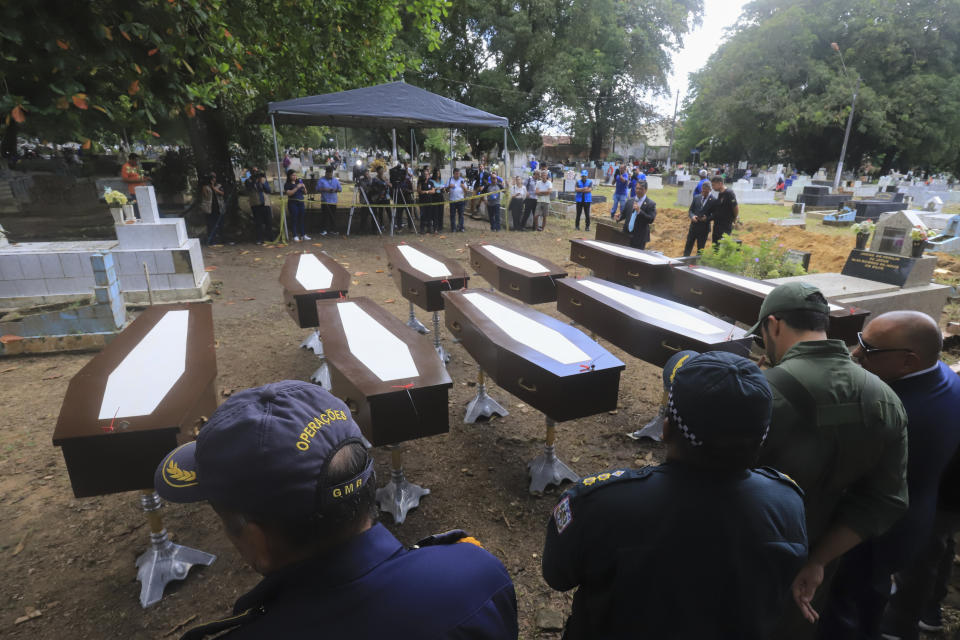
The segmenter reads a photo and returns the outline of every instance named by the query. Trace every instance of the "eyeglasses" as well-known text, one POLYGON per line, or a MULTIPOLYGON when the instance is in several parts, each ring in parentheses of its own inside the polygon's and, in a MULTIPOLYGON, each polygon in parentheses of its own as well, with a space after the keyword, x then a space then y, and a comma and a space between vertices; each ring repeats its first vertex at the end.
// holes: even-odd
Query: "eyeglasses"
POLYGON ((864 339, 862 332, 858 332, 857 335, 859 346, 865 355, 870 355, 888 352, 906 351, 907 352, 913 353, 913 349, 903 348, 878 348, 868 344, 864 339))

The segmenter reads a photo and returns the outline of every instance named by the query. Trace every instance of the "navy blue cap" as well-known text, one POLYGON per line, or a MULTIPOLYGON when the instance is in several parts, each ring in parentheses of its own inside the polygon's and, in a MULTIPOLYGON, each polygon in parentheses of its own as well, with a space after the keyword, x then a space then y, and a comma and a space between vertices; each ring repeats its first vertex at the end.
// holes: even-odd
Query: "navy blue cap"
POLYGON ((669 392, 678 371, 694 357, 700 355, 700 353, 692 350, 686 350, 675 353, 664 366, 662 373, 664 387, 665 391, 669 392))
POLYGON ((731 353, 716 351, 689 357, 676 372, 669 391, 668 411, 672 421, 691 446, 724 447, 738 446, 753 447, 761 445, 768 432, 772 411, 772 393, 765 377, 757 365, 748 359, 731 353))
POLYGON ((273 515, 292 518, 305 517, 322 510, 323 506, 348 496, 368 482, 373 472, 372 456, 359 476, 333 486, 325 482, 327 466, 336 452, 349 442, 362 442, 362 436, 346 405, 320 386, 300 381, 288 380, 236 393, 215 411, 195 441, 178 447, 166 456, 155 472, 155 488, 164 499, 180 503, 207 500, 217 506, 255 515, 273 515))

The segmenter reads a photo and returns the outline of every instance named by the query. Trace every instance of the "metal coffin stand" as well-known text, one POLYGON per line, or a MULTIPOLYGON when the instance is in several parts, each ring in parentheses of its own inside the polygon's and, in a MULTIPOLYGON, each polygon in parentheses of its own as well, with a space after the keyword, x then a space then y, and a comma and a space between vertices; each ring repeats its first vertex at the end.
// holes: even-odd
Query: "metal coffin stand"
POLYGON ((460 263, 424 247, 401 243, 396 245, 384 245, 393 278, 402 295, 410 302, 410 318, 407 325, 421 333, 428 333, 427 329, 416 318, 413 311, 413 304, 433 314, 434 348, 444 364, 449 361, 449 356, 441 345, 439 312, 444 308, 441 292, 465 288, 470 277, 460 263))
POLYGON ((211 565, 216 556, 171 542, 162 522, 160 498, 152 488, 156 467, 172 449, 193 439, 202 422, 217 408, 216 369, 212 315, 210 304, 187 305, 159 305, 148 308, 110 344, 87 363, 70 382, 53 435, 53 444, 62 449, 75 497, 87 497, 136 490, 141 492, 139 500, 149 522, 151 547, 136 560, 141 587, 140 602, 144 608, 161 600, 167 582, 185 579, 192 565, 211 565))
POLYGON ((470 264, 498 291, 530 305, 555 301, 557 297, 556 281, 567 276, 566 271, 553 263, 524 252, 491 244, 470 244, 470 264))
MULTIPOLYGON (((751 326, 757 322, 763 300, 777 285, 775 284, 706 267, 694 266, 674 267, 672 298, 690 306, 701 307, 751 326)), ((866 310, 849 308, 831 303, 828 337, 842 340, 847 344, 855 344, 857 332, 861 331, 864 323, 870 312, 866 310)))
MULTIPOLYGON (((449 432, 448 393, 453 382, 433 350, 405 325, 368 298, 362 298, 317 303, 319 321, 322 328, 332 383, 331 391, 346 403, 363 434, 373 446, 390 446, 414 439, 449 432), (370 347, 366 353, 355 352, 350 345, 370 347), (344 321, 344 311, 351 311, 354 321, 344 321), (407 369, 394 367, 398 361, 409 362, 407 369), (401 375, 384 381, 379 375, 401 375), (347 310, 343 305, 354 305, 347 310)), ((380 508, 392 514, 397 523, 403 522, 409 509, 419 506, 419 498, 430 491, 407 481, 404 475, 400 449, 392 448, 392 481, 376 492, 380 508)))
POLYGON ((528 308, 498 294, 478 290, 445 293, 447 327, 477 362, 500 386, 546 415, 547 437, 544 453, 527 465, 531 476, 530 492, 541 493, 550 484, 560 484, 565 480, 575 481, 579 476, 556 457, 554 446, 555 422, 575 419, 614 409, 616 405, 620 374, 625 365, 581 332, 554 318, 528 308), (552 350, 554 357, 531 346, 531 330, 537 335, 544 351, 552 350), (576 361, 555 359, 559 350, 575 355, 576 361), (496 319, 486 314, 495 308, 496 319))
MULTIPOLYGON (((723 350, 745 356, 749 355, 752 339, 745 336, 745 331, 702 311, 620 285, 594 278, 558 282, 558 310, 633 356, 662 368, 675 353, 688 349, 700 352, 723 350)), ((661 438, 665 407, 661 406, 657 416, 641 429, 629 434, 632 438, 650 437, 656 440, 661 438)))
MULTIPOLYGON (((285 307, 300 328, 318 328, 316 305, 317 300, 338 299, 346 296, 351 282, 349 272, 325 252, 306 252, 287 256, 281 271, 279 280, 283 288, 285 307)), ((316 329, 300 343, 300 347, 312 350, 320 360, 320 367, 311 375, 311 380, 329 390, 330 386, 330 378, 319 333, 316 329)))
POLYGON ((669 294, 671 289, 672 267, 681 263, 657 253, 594 240, 571 240, 571 249, 570 260, 592 270, 597 277, 629 286, 641 288, 645 291, 659 295, 669 294))

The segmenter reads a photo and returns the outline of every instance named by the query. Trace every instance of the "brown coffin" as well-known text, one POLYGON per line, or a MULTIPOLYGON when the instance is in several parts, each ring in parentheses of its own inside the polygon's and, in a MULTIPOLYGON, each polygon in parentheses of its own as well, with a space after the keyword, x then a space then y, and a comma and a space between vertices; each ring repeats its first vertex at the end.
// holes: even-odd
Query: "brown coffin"
MULTIPOLYGON (((776 284, 701 266, 679 266, 674 268, 672 298, 684 304, 695 307, 703 307, 711 311, 751 326, 757 322, 763 300, 776 284)), ((852 309, 831 302, 829 337, 842 340, 848 344, 856 343, 856 335, 862 328, 869 311, 860 309, 852 309)))
POLYGON ((629 286, 634 286, 655 294, 667 294, 671 289, 672 267, 679 262, 654 252, 636 249, 621 245, 593 240, 571 240, 571 260, 592 270, 597 277, 629 286))
POLYGON ((691 349, 699 352, 714 351, 726 351, 745 356, 750 352, 752 338, 745 336, 744 330, 699 310, 611 282, 595 278, 567 279, 558 282, 558 310, 633 356, 662 368, 672 355, 682 350, 691 349))
POLYGON ((388 263, 397 286, 403 296, 425 311, 438 311, 444 308, 441 292, 466 288, 469 278, 468 273, 459 262, 425 247, 419 243, 415 246, 406 242, 395 245, 386 245, 385 249, 388 257, 388 263), (424 266, 424 262, 430 263, 429 259, 439 262, 442 266, 433 264, 443 272, 429 272, 429 267, 424 266))
POLYGON ((554 420, 562 421, 580 418, 616 408, 620 374, 625 365, 582 332, 557 319, 534 310, 499 294, 481 290, 467 290, 445 293, 445 325, 478 363, 500 386, 554 420), (478 304, 495 309, 496 313, 493 318, 478 304))
POLYGON ((364 435, 375 447, 448 432, 448 391, 453 382, 431 344, 391 314, 366 297, 316 303, 326 360, 330 369, 332 393, 345 401, 364 435))
POLYGON ((557 296, 556 280, 567 276, 567 272, 553 263, 528 253, 497 245, 485 243, 470 244, 471 265, 498 291, 529 304, 537 304, 555 301, 557 296))
POLYGON ((75 497, 84 497, 151 488, 156 468, 166 454, 177 446, 193 439, 201 417, 209 417, 217 407, 215 380, 217 374, 211 304, 191 304, 187 305, 161 305, 150 307, 78 372, 70 382, 53 435, 53 444, 62 448, 75 497))
POLYGON ((288 255, 282 268, 279 281, 282 285, 285 305, 289 313, 301 328, 317 327, 316 300, 346 297, 351 281, 350 273, 333 258, 324 252, 306 252, 288 255))
POLYGON ((622 225, 616 225, 604 222, 596 221, 596 225, 595 240, 627 246, 630 244, 630 235, 622 230, 622 225))

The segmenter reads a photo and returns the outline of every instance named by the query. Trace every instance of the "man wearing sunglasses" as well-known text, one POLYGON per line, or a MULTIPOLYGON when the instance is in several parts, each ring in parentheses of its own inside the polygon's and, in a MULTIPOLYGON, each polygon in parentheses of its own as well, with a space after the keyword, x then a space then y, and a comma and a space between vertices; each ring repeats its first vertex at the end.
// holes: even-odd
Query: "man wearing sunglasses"
POLYGON ((777 286, 763 301, 757 324, 748 331, 761 337, 771 368, 765 372, 773 393, 773 410, 769 435, 760 454, 759 465, 770 466, 792 477, 805 492, 806 519, 810 549, 808 561, 796 576, 792 589, 797 608, 789 608, 773 638, 813 638, 818 611, 828 589, 817 590, 834 569, 833 561, 864 540, 879 536, 901 517, 907 506, 906 467, 906 418, 902 404, 894 392, 875 375, 853 363, 843 341, 827 339, 830 307, 818 288, 798 281, 777 286))
MULTIPOLYGON (((939 326, 929 315, 915 311, 895 311, 875 317, 859 336, 853 356, 863 367, 887 382, 903 403, 908 419, 908 475, 909 510, 886 534, 863 543, 844 556, 839 564, 821 624, 821 631, 828 637, 866 637, 917 638, 920 620, 928 631, 939 625, 939 603, 932 605, 930 613, 922 610, 932 592, 938 564, 957 525, 957 516, 944 510, 938 512, 938 495, 944 473, 960 446, 960 377, 938 358, 943 345, 939 326), (897 593, 890 598, 890 575, 899 572, 897 593), (882 615, 889 599, 887 615, 882 615)), ((950 550, 948 563, 954 557, 950 550)))

